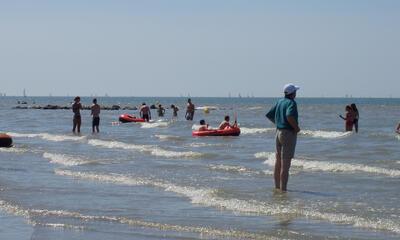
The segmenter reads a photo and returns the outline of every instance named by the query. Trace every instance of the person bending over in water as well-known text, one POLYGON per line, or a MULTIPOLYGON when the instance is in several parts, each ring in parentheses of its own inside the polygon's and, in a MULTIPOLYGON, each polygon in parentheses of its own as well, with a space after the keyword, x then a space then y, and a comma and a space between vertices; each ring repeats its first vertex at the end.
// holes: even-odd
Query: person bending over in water
POLYGON ((173 104, 172 103, 171 108, 173 111, 173 117, 177 117, 178 115, 179 108, 177 107, 173 104))
POLYGON ((74 114, 73 119, 73 128, 72 130, 75 134, 75 130, 77 129, 77 133, 80 133, 81 122, 81 118, 80 111, 82 108, 82 106, 80 102, 80 98, 78 95, 76 98, 75 96, 74 102, 72 106, 72 110, 74 114))
POLYGON ((159 104, 158 107, 157 112, 158 110, 158 115, 159 117, 163 117, 165 113, 165 111, 164 106, 163 108, 161 104, 159 104))
POLYGON ((151 113, 150 108, 146 105, 147 104, 143 102, 141 107, 140 108, 140 114, 141 118, 143 118, 148 123, 151 118, 151 113))
POLYGON ((352 103, 351 106, 352 110, 354 114, 354 117, 353 124, 355 128, 355 132, 358 133, 358 126, 359 116, 359 112, 357 108, 355 103, 352 103))
POLYGON ((344 117, 341 115, 338 116, 344 120, 345 120, 345 130, 348 131, 352 131, 353 129, 354 117, 354 113, 350 105, 347 105, 345 109, 346 111, 346 117, 344 117))
POLYGON ((218 128, 219 130, 223 130, 227 128, 232 128, 237 127, 237 124, 235 120, 235 122, 232 126, 229 121, 230 121, 230 118, 227 114, 224 118, 224 119, 223 123, 222 121, 218 128))
POLYGON ((99 134, 99 130, 100 116, 99 118, 100 111, 100 107, 97 103, 97 98, 93 99, 93 105, 91 107, 91 114, 93 118, 92 121, 92 132, 95 133, 95 129, 99 134))
POLYGON ((208 127, 210 125, 206 124, 205 120, 201 119, 203 120, 200 120, 200 126, 198 130, 199 131, 205 131, 209 130, 208 127))

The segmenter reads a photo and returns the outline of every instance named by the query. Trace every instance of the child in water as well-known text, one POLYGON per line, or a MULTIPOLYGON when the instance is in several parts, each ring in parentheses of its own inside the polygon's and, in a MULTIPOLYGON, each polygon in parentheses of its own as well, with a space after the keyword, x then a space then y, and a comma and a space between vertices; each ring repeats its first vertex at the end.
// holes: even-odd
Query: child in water
POLYGON ((354 117, 354 113, 350 105, 347 105, 345 109, 346 111, 346 117, 341 116, 343 115, 339 115, 344 121, 345 119, 345 130, 348 131, 352 131, 353 129, 354 117))
POLYGON ((203 119, 201 120, 200 121, 200 126, 198 130, 199 131, 207 131, 208 129, 208 123, 207 125, 204 119, 203 119))

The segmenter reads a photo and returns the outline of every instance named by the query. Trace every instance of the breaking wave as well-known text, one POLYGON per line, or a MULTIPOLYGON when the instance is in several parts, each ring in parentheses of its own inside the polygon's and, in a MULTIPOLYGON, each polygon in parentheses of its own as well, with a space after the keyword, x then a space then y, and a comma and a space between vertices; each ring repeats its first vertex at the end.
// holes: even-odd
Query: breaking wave
POLYGON ((333 139, 342 138, 352 135, 352 132, 344 132, 330 131, 312 130, 303 130, 299 132, 299 135, 309 136, 315 138, 333 139))
POLYGON ((8 148, 0 148, 0 152, 11 153, 25 153, 29 151, 28 149, 15 147, 12 147, 8 148))
POLYGON ((172 151, 163 149, 156 146, 148 145, 139 145, 131 144, 115 141, 108 141, 92 139, 88 141, 88 144, 98 147, 114 148, 118 148, 128 150, 132 150, 151 154, 152 155, 160 157, 173 158, 198 158, 204 155, 204 154, 199 153, 191 151, 183 152, 172 151))
POLYGON ((141 128, 155 128, 164 127, 168 127, 170 123, 169 122, 157 121, 158 122, 141 123, 141 128))
POLYGON ((233 173, 237 173, 245 175, 272 175, 273 173, 273 171, 269 170, 259 171, 247 168, 243 166, 239 166, 225 165, 219 164, 221 165, 208 165, 209 169, 216 171, 226 172, 233 173))
POLYGON ((197 204, 209 207, 214 207, 220 209, 224 209, 235 212, 240 213, 271 215, 273 216, 290 215, 302 217, 309 219, 318 219, 337 224, 348 224, 357 227, 378 230, 385 230, 400 233, 400 227, 399 223, 388 219, 371 219, 358 216, 339 213, 326 213, 304 207, 304 203, 282 204, 267 202, 261 202, 253 200, 242 200, 233 198, 227 199, 217 196, 217 189, 197 189, 193 187, 185 186, 180 186, 156 180, 146 179, 114 174, 102 174, 86 172, 74 172, 66 170, 56 170, 55 173, 59 175, 103 182, 127 185, 147 185, 163 189, 166 191, 173 192, 186 197, 190 199, 193 204, 197 204))
POLYGON ((242 134, 254 134, 269 133, 273 133, 277 130, 274 128, 252 128, 240 127, 241 133, 242 134))
POLYGON ((66 141, 80 141, 86 139, 86 136, 82 136, 64 135, 57 135, 46 133, 31 134, 17 133, 11 133, 10 131, 9 135, 13 137, 17 137, 36 138, 41 138, 45 140, 57 142, 66 141))
POLYGON ((98 161, 92 160, 83 159, 78 157, 71 156, 63 154, 54 154, 45 152, 43 155, 43 157, 50 160, 50 163, 54 163, 59 164, 66 166, 74 166, 88 164, 94 163, 98 163, 98 161))
MULTIPOLYGON (((400 177, 400 170, 389 169, 358 164, 339 163, 311 160, 297 159, 293 159, 292 163, 291 163, 293 167, 300 168, 304 170, 315 171, 341 172, 363 172, 367 173, 385 175, 391 177, 400 177)), ((264 163, 274 167, 275 161, 275 153, 263 152, 254 154, 256 158, 265 158, 267 159, 264 163)))
POLYGON ((178 141, 183 140, 182 137, 178 136, 170 135, 155 135, 155 137, 161 140, 166 141, 171 140, 178 141))
MULTIPOLYGON (((137 227, 155 229, 163 231, 171 231, 191 233, 196 233, 202 235, 215 236, 225 238, 250 239, 264 239, 268 236, 262 234, 254 233, 231 229, 220 229, 208 227, 196 226, 187 226, 153 222, 145 221, 126 217, 114 216, 108 216, 86 215, 76 212, 61 210, 33 209, 26 209, 22 207, 11 204, 5 201, 0 200, 0 208, 8 213, 26 218, 31 225, 36 226, 42 226, 56 228, 69 229, 84 230, 85 226, 78 226, 61 223, 42 223, 33 221, 32 218, 36 216, 49 216, 63 218, 72 218, 80 220, 84 222, 93 221, 109 222, 114 223, 125 224, 137 227)), ((267 238, 274 240, 277 238, 269 237, 267 238)))

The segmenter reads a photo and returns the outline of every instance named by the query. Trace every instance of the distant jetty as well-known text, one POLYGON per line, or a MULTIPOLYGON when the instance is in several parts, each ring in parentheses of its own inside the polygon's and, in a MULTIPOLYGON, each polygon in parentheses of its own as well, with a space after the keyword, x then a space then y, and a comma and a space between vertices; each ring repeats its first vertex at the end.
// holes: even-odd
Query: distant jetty
MULTIPOLYGON (((23 106, 19 105, 12 108, 14 109, 34 109, 53 110, 68 110, 72 109, 72 106, 67 106, 53 105, 49 104, 47 105, 42 106, 38 105, 34 105, 30 106, 24 105, 23 106)), ((101 106, 101 110, 136 110, 139 109, 135 106, 124 106, 122 107, 118 105, 113 105, 111 106, 101 106)), ((82 106, 84 110, 90 110, 91 108, 91 106, 82 106)))

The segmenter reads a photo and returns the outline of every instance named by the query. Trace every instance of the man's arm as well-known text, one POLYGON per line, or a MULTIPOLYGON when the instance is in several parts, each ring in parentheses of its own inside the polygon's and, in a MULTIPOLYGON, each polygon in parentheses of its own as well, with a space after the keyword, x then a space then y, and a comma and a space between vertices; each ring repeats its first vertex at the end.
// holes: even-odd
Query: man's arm
POLYGON ((289 123, 296 133, 297 133, 301 130, 300 129, 297 122, 293 116, 287 116, 288 123, 289 123))
POLYGON ((266 115, 266 116, 271 122, 275 124, 275 118, 276 104, 274 107, 270 109, 270 110, 266 115))

